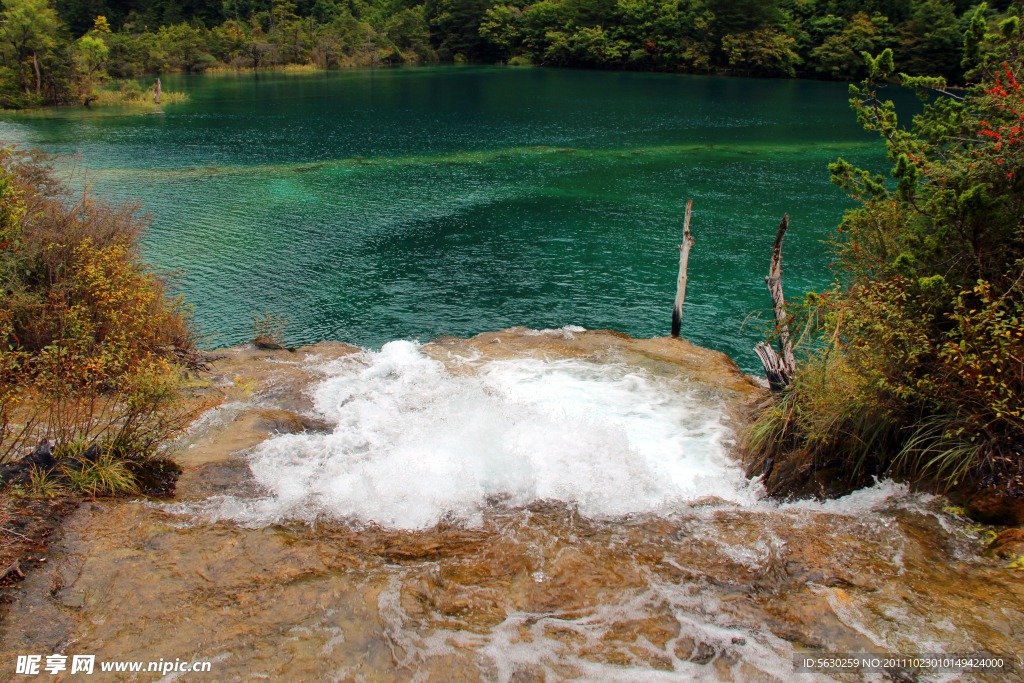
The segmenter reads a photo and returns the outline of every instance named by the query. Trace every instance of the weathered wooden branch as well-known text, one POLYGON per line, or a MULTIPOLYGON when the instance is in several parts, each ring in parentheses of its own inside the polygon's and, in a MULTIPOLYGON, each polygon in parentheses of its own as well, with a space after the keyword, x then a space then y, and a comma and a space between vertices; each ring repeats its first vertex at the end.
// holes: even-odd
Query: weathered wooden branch
POLYGON ((684 224, 683 243, 679 245, 680 251, 680 263, 677 284, 677 292, 673 308, 672 319, 671 336, 676 339, 680 336, 687 281, 687 272, 689 251, 694 242, 690 234, 689 228, 693 201, 689 200, 686 205, 686 210, 684 224))
POLYGON ((781 263, 781 252, 784 235, 788 227, 789 219, 787 214, 782 219, 773 248, 770 271, 765 280, 772 298, 776 324, 779 334, 781 357, 766 342, 760 342, 754 349, 764 367, 771 391, 775 393, 782 391, 791 381, 795 370, 795 364, 781 279, 782 272, 781 263))
POLYGON ((788 385, 788 379, 783 369, 783 361, 769 344, 763 341, 758 343, 754 350, 757 355, 763 364, 771 392, 776 393, 780 392, 788 385))
POLYGON ((159 104, 161 93, 161 82, 160 78, 157 78, 155 87, 153 100, 154 104, 159 104))
POLYGON ((773 301, 774 311, 779 333, 780 348, 782 355, 783 365, 782 369, 787 377, 787 381, 792 378, 795 367, 795 359, 792 348, 792 342, 789 329, 788 316, 785 309, 785 302, 782 285, 781 251, 784 236, 789 224, 788 213, 781 221, 773 249, 770 273, 766 278, 766 282, 773 301))
POLYGON ((32 539, 27 537, 19 533, 1 526, 0 530, 21 538, 31 543, 37 543, 32 539))
POLYGON ((36 78, 36 94, 39 95, 41 91, 41 76, 39 64, 37 58, 36 53, 37 52, 33 51, 33 65, 35 70, 36 78))
POLYGON ((13 574, 21 578, 26 577, 20 568, 20 560, 15 560, 9 565, 0 571, 0 579, 4 578, 9 574, 13 574))

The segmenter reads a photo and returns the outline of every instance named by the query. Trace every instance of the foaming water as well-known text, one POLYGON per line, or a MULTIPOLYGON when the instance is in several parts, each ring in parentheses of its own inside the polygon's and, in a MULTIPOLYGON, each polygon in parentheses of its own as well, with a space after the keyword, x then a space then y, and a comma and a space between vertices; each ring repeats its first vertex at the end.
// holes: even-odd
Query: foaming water
POLYGON ((735 502, 750 502, 755 494, 727 453, 731 430, 725 425, 723 404, 712 396, 699 397, 681 382, 660 378, 621 364, 600 364, 574 359, 549 361, 527 358, 466 363, 452 368, 423 354, 413 342, 395 340, 376 352, 365 352, 326 366, 329 376, 314 388, 315 409, 335 425, 331 434, 292 434, 275 437, 258 446, 249 461, 256 483, 269 494, 253 499, 221 496, 208 502, 207 515, 252 525, 264 525, 286 519, 312 520, 324 514, 337 519, 354 519, 400 529, 425 529, 450 518, 479 526, 483 509, 494 504, 519 508, 539 500, 555 500, 574 505, 582 515, 598 518, 664 511, 681 502, 712 496, 735 502))

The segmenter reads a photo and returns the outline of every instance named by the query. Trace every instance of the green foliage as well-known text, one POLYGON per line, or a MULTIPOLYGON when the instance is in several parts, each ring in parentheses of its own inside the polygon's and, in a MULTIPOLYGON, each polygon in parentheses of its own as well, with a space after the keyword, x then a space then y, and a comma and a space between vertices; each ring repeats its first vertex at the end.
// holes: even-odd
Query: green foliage
MULTIPOLYGON (((42 83, 37 71, 30 76, 29 72, 34 67, 38 67, 39 57, 54 44, 59 23, 56 13, 49 7, 46 0, 4 0, 3 5, 5 9, 0 15, 0 45, 2 45, 5 65, 10 71, 7 75, 18 79, 27 97, 34 93, 37 99, 41 94, 42 83)), ((13 87, 13 83, 8 80, 7 88, 13 87)))
POLYGON ((960 53, 964 39, 963 32, 958 23, 952 3, 947 0, 922 0, 916 4, 911 18, 903 25, 897 50, 897 57, 902 69, 915 74, 940 75, 952 80, 957 79, 961 72, 960 64, 961 60, 960 53))
POLYGON ((112 0, 57 0, 56 11, 44 0, 4 0, 6 25, 0 31, 0 107, 103 101, 93 87, 109 77, 123 79, 172 71, 196 72, 229 68, 333 68, 431 61, 496 62, 695 72, 717 72, 776 77, 810 76, 846 80, 870 75, 873 62, 865 63, 862 53, 889 55, 877 68, 892 74, 895 64, 912 77, 943 78, 951 84, 964 81, 964 72, 989 60, 998 41, 1010 40, 1021 31, 1015 8, 1001 14, 986 7, 968 8, 961 0, 832 0, 813 3, 782 0, 541 0, 531 3, 502 0, 370 0, 342 3, 332 0, 225 0, 192 0, 182 3, 151 0, 129 7, 112 0))
POLYGON ((857 13, 850 21, 843 30, 825 38, 821 45, 810 51, 811 62, 816 63, 815 70, 834 79, 849 80, 865 75, 865 61, 862 56, 863 52, 873 53, 879 45, 885 41, 882 35, 887 23, 885 17, 877 16, 873 19, 862 13, 857 13))
POLYGON ((729 55, 729 64, 734 67, 743 69, 755 75, 774 76, 794 76, 796 66, 803 60, 791 49, 795 40, 770 27, 738 35, 728 35, 723 38, 722 49, 729 55))
MULTIPOLYGON (((793 307, 793 314, 815 330, 816 340, 810 347, 801 374, 783 401, 797 417, 783 421, 777 407, 763 413, 755 432, 785 433, 786 448, 806 450, 820 466, 833 466, 838 458, 850 471, 893 472, 928 478, 949 487, 966 479, 1011 486, 1024 471, 1024 226, 1024 92, 1020 85, 1020 34, 1015 22, 1005 22, 989 34, 981 5, 967 30, 965 41, 977 64, 967 93, 946 91, 944 78, 902 76, 905 85, 925 94, 926 106, 909 129, 899 124, 894 105, 877 97, 877 84, 893 71, 892 53, 864 57, 870 75, 853 93, 852 105, 862 125, 885 139, 895 185, 841 160, 831 165, 832 180, 861 204, 847 213, 833 243, 837 282, 827 294, 793 307), (868 440, 859 426, 875 420, 888 425, 885 438, 868 440)), ((779 447, 757 438, 751 440, 751 458, 767 459, 779 447)))
POLYGON ((107 47, 102 38, 88 34, 79 38, 75 45, 77 56, 87 80, 87 92, 91 92, 94 77, 101 75, 98 72, 106 60, 109 52, 107 47))

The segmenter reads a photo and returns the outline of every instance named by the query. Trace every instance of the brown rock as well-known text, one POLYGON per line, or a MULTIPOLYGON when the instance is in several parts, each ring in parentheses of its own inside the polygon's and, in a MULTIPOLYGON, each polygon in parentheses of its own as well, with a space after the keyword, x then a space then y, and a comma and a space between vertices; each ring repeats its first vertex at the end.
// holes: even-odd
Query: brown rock
MULTIPOLYGON (((794 498, 806 498, 813 497, 816 492, 811 479, 813 472, 813 458, 804 452, 800 451, 789 454, 785 457, 773 463, 765 463, 768 474, 764 481, 767 493, 772 497, 781 499, 794 498)), ((748 476, 754 476, 765 473, 761 471, 748 471, 748 476)))
POLYGON ((1005 531, 995 538, 986 551, 985 555, 993 556, 1005 559, 1014 559, 1018 557, 1024 556, 1024 528, 1013 528, 1005 531))
POLYGON ((325 421, 307 417, 283 410, 271 409, 257 410, 258 416, 264 421, 261 426, 269 431, 274 431, 284 434, 302 433, 306 431, 313 432, 332 432, 332 426, 325 421))
POLYGON ((969 516, 975 520, 986 524, 1012 526, 1024 526, 1024 497, 1011 497, 1001 490, 993 488, 979 490, 966 501, 965 507, 969 516))
POLYGON ((816 494, 827 499, 837 498, 849 494, 852 490, 850 478, 840 467, 829 467, 816 471, 812 479, 816 494))
POLYGON ((750 463, 747 469, 747 475, 751 477, 767 474, 764 479, 765 489, 769 496, 780 500, 813 498, 824 499, 832 499, 846 495, 852 491, 854 487, 849 475, 840 467, 832 465, 823 467, 816 464, 813 457, 804 451, 794 451, 775 461, 750 463))
POLYGON ((285 347, 266 335, 260 335, 253 340, 254 345, 259 349, 264 350, 285 350, 285 347))
POLYGON ((427 343, 438 345, 449 345, 447 346, 456 345, 465 342, 466 339, 450 335, 442 335, 442 336, 432 339, 427 343))

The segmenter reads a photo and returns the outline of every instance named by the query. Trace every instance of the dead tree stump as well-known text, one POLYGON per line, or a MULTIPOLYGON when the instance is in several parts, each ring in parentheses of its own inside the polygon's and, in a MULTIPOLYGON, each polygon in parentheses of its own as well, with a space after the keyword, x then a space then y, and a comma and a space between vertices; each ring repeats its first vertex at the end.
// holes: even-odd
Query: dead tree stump
POLYGON ((691 237, 689 228, 693 201, 689 200, 686 205, 683 239, 683 243, 679 245, 680 255, 679 275, 677 281, 677 292, 673 308, 672 319, 671 336, 676 339, 680 336, 687 281, 687 273, 689 252, 694 242, 691 237))

